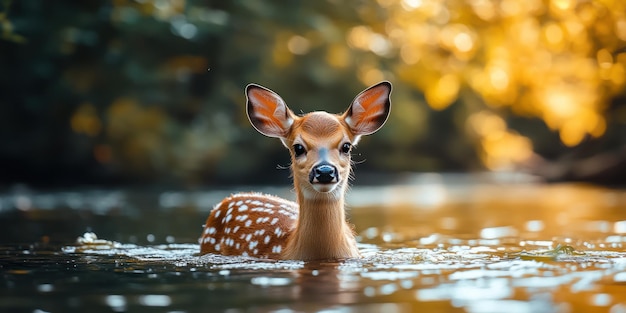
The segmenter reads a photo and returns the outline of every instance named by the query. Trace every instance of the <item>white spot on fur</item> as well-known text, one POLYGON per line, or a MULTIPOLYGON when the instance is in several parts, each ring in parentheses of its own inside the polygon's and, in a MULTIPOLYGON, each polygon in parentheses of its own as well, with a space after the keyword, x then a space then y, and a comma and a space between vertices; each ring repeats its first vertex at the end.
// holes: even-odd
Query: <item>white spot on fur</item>
POLYGON ((273 225, 274 225, 278 222, 278 218, 273 218, 270 224, 273 225))
POLYGON ((269 221, 270 217, 260 217, 259 218, 258 217, 256 221, 257 225, 259 223, 264 223, 268 221, 269 221))
POLYGON ((259 229, 254 232, 254 236, 261 236, 265 233, 265 229, 259 229))
POLYGON ((285 210, 278 210, 277 212, 288 217, 292 219, 295 219, 297 215, 289 211, 285 210))
POLYGON ((249 248, 250 250, 254 249, 258 244, 258 241, 252 241, 251 243, 250 241, 249 248))
POLYGON ((267 244, 270 242, 271 237, 268 235, 267 235, 264 240, 264 243, 267 244))
POLYGON ((249 242, 251 240, 252 234, 247 234, 247 236, 245 238, 246 242, 249 242))
POLYGON ((247 220, 245 224, 246 227, 250 227, 250 226, 252 222, 251 220, 247 220))
POLYGON ((233 232, 234 233, 235 233, 239 230, 240 226, 238 225, 234 227, 233 232))
POLYGON ((238 209, 239 212, 243 212, 248 210, 248 206, 244 204, 245 205, 240 206, 238 209))
POLYGON ((282 246, 278 245, 274 245, 276 246, 273 246, 272 251, 274 253, 280 253, 282 250, 282 246))
POLYGON ((274 231, 275 235, 277 235, 279 238, 282 234, 282 229, 281 231, 280 227, 278 227, 275 229, 275 233, 274 231))

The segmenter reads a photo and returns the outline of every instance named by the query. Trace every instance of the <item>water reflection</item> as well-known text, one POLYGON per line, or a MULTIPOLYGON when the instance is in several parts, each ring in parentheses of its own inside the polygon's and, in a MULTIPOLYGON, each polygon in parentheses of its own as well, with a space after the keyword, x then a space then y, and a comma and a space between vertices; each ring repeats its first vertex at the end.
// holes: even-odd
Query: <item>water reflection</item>
MULTIPOLYGON (((626 307, 626 224, 624 217, 626 197, 623 191, 576 185, 540 185, 510 182, 503 184, 486 181, 467 185, 449 182, 446 176, 427 175, 420 178, 408 179, 400 186, 354 188, 349 197, 351 221, 356 225, 362 259, 339 262, 314 262, 276 261, 214 255, 198 256, 197 237, 213 199, 219 199, 230 191, 143 193, 139 192, 101 191, 43 194, 24 192, 0 196, 2 205, 1 226, 6 232, 0 250, 0 272, 2 276, 0 305, 1 311, 70 311, 111 312, 157 310, 190 312, 210 308, 233 312, 267 311, 413 312, 418 311, 463 312, 498 312, 505 308, 507 312, 623 312, 626 307)), ((268 191, 290 197, 288 188, 268 191)))

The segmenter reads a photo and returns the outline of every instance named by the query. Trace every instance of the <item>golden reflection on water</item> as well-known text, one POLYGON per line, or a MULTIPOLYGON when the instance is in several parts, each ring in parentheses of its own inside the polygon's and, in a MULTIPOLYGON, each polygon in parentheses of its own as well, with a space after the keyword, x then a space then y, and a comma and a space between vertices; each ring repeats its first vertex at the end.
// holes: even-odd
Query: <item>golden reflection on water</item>
POLYGON ((390 231, 401 240, 422 238, 437 234, 488 239, 515 237, 536 240, 551 240, 556 237, 584 240, 596 240, 601 239, 615 241, 626 235, 626 192, 587 185, 564 184, 550 185, 526 183, 518 184, 483 184, 455 186, 438 182, 435 175, 434 181, 392 187, 374 193, 366 189, 353 191, 348 202, 365 203, 369 202, 376 204, 355 209, 350 214, 358 232, 365 232, 365 237, 378 237, 388 243, 384 234, 390 231))
MULTIPOLYGON (((86 250, 81 247, 67 249, 84 253, 121 254, 140 260, 131 267, 135 272, 155 261, 175 264, 182 271, 206 272, 212 277, 208 289, 214 292, 228 292, 249 300, 246 305, 262 311, 272 311, 411 312, 626 312, 626 213, 626 192, 593 186, 568 184, 547 185, 526 180, 487 180, 471 184, 435 174, 427 174, 413 177, 398 185, 379 187, 356 187, 350 192, 351 220, 356 226, 363 258, 338 262, 306 262, 257 260, 210 255, 194 256, 188 252, 197 250, 194 245, 167 245, 151 247, 113 245, 111 251, 86 250)), ((174 295, 160 298, 148 297, 142 299, 147 303, 180 303, 182 297, 174 295)), ((233 312, 246 311, 235 306, 233 312)))
POLYGON ((417 271, 419 279, 410 279, 416 302, 441 303, 440 309, 446 308, 441 302, 472 312, 626 312, 626 260, 624 256, 626 241, 626 192, 612 189, 580 184, 564 184, 548 185, 537 183, 503 183, 465 184, 443 183, 442 178, 434 173, 414 179, 414 183, 377 191, 356 189, 351 196, 357 203, 372 202, 376 205, 354 208, 351 212, 351 219, 362 242, 371 243, 398 253, 407 248, 429 249, 436 254, 424 258, 421 262, 444 264, 451 261, 457 265, 448 271, 440 265, 431 277, 425 276, 425 271, 417 271), (481 265, 474 268, 472 263, 481 265))
MULTIPOLYGON (((300 312, 582 312, 626 312, 626 191, 585 185, 566 184, 546 185, 519 176, 493 176, 468 180, 466 176, 423 174, 408 177, 399 184, 374 187, 354 187, 349 194, 351 222, 355 225, 363 258, 333 262, 277 261, 215 255, 198 256, 199 246, 194 242, 173 240, 184 236, 175 230, 159 233, 157 225, 172 224, 172 217, 191 212, 182 225, 190 225, 199 218, 197 213, 223 195, 216 193, 162 193, 159 197, 166 222, 152 221, 144 230, 133 218, 129 235, 147 237, 145 244, 120 242, 88 232, 62 248, 46 245, 27 248, 6 246, 0 265, 6 289, 14 300, 0 296, 0 309, 17 307, 15 299, 36 299, 19 305, 20 309, 34 306, 43 311, 68 311, 59 308, 87 311, 103 307, 116 311, 158 309, 190 312, 209 307, 231 312, 269 311, 300 312), (186 203, 197 201, 192 211, 186 203)), ((155 211, 141 213, 146 221, 155 211)), ((124 216, 112 215, 120 225, 124 216)), ((286 190, 273 192, 289 197, 286 190)), ((31 203, 37 208, 39 200, 35 197, 31 203)))

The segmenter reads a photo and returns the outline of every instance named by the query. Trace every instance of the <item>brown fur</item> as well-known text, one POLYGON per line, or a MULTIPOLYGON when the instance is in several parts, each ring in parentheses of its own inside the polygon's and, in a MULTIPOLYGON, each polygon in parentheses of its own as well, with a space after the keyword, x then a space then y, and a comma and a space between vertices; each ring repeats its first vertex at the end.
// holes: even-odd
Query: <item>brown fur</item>
POLYGON ((265 258, 278 259, 285 248, 285 242, 293 230, 298 212, 298 205, 293 202, 269 195, 254 193, 239 193, 226 198, 215 207, 207 219, 201 242, 201 254, 212 253, 217 253, 225 255, 245 255, 265 258))
POLYGON ((313 112, 301 118, 299 123, 302 131, 314 137, 320 137, 322 138, 331 136, 338 132, 341 126, 339 119, 335 116, 332 115, 325 112, 313 112))

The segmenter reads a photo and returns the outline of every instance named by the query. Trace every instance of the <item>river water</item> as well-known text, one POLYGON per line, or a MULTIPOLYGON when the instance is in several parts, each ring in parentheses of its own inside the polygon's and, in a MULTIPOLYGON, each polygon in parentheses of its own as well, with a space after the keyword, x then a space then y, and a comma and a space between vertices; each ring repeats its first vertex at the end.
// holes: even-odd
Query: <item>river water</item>
POLYGON ((464 176, 423 174, 403 179, 400 183, 381 186, 353 187, 348 197, 350 219, 357 232, 363 258, 333 262, 274 261, 212 255, 199 256, 197 240, 205 219, 213 205, 232 192, 256 190, 294 198, 289 188, 235 188, 227 190, 164 191, 160 190, 83 190, 40 192, 18 186, 0 196, 0 312, 399 312, 626 312, 626 191, 587 185, 567 184, 544 184, 513 177, 484 179, 464 176))

